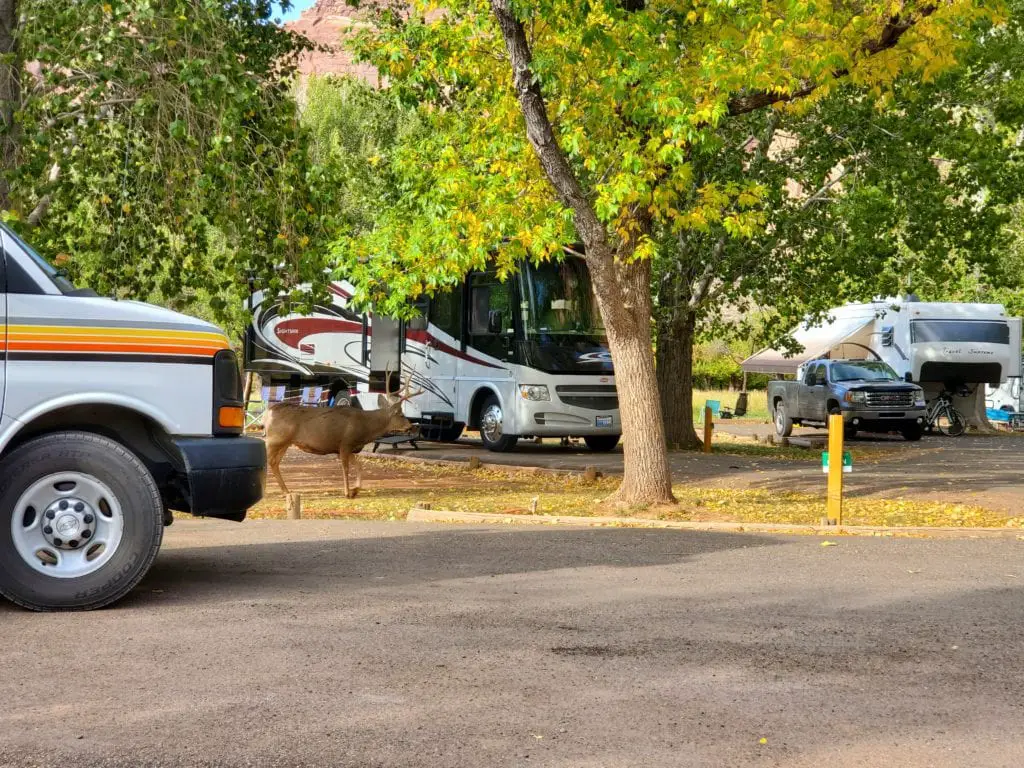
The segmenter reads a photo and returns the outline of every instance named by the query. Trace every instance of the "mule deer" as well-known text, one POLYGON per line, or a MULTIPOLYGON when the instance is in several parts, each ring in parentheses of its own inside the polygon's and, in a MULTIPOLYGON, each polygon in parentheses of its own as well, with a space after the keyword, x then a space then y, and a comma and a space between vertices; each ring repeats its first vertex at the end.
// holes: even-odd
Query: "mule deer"
MULTIPOLYGON (((378 410, 365 410, 348 406, 325 408, 306 407, 289 403, 279 403, 270 407, 264 419, 264 432, 267 450, 267 462, 283 492, 289 493, 280 470, 280 463, 287 449, 293 445, 305 452, 317 455, 337 454, 342 464, 346 498, 354 498, 361 487, 361 466, 356 454, 367 444, 386 434, 394 432, 409 433, 414 427, 402 412, 403 403, 424 392, 409 393, 411 374, 400 393, 378 395, 378 410), (349 476, 350 463, 355 464, 356 478, 355 486, 350 489, 349 476)), ((386 381, 391 380, 388 372, 386 381)))

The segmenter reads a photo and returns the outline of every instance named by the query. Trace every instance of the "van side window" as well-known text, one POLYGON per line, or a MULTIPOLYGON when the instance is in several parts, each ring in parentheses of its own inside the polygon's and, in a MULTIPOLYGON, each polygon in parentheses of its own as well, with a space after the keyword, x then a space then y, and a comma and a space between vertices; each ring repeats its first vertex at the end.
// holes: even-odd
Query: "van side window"
POLYGON ((34 280, 32 280, 17 261, 5 256, 6 268, 5 272, 6 278, 6 293, 11 294, 22 294, 35 295, 45 293, 34 280))

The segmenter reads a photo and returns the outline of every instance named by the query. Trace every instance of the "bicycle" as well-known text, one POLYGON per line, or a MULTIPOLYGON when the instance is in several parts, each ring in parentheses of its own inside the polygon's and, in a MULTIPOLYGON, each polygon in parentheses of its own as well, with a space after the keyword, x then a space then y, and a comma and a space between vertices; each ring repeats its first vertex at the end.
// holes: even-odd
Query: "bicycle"
POLYGON ((962 435, 966 430, 966 421, 963 415, 953 406, 951 393, 944 390, 929 404, 926 414, 925 427, 928 432, 933 432, 937 429, 942 435, 954 437, 962 435))

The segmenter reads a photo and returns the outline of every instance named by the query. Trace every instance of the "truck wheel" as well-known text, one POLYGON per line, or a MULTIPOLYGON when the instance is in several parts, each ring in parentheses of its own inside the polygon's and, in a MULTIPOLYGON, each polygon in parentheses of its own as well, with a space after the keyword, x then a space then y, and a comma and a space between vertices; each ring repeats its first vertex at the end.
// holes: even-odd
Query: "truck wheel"
POLYGON ((901 433, 905 440, 910 441, 920 441, 922 438, 923 430, 920 425, 915 424, 901 429, 901 433))
POLYGON ((122 598, 143 578, 156 556, 163 536, 163 503, 151 473, 137 457, 118 442, 87 432, 64 432, 47 435, 25 443, 0 462, 0 594, 19 605, 34 610, 87 610, 101 607, 122 598))
POLYGON ((778 403, 775 408, 774 421, 776 434, 781 437, 789 437, 792 433, 793 423, 787 414, 784 403, 778 403))
POLYGON ((598 452, 608 452, 613 450, 618 444, 620 437, 619 435, 592 435, 583 437, 584 442, 591 451, 598 452))
POLYGON ((504 434, 503 413, 500 402, 496 395, 490 395, 484 403, 481 412, 479 430, 484 447, 493 452, 506 452, 512 450, 518 441, 518 436, 504 434))

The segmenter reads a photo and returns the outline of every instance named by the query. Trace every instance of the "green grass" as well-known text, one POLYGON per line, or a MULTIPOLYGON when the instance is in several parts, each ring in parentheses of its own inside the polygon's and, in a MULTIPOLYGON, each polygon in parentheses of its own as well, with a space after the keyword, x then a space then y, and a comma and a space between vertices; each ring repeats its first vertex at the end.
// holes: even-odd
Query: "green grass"
MULTIPOLYGON (((693 403, 694 423, 702 422, 704 405, 707 400, 718 400, 722 406, 734 410, 739 395, 739 391, 715 390, 693 390, 693 403)), ((742 418, 765 422, 769 420, 765 390, 753 390, 748 393, 748 409, 746 415, 742 418)))

